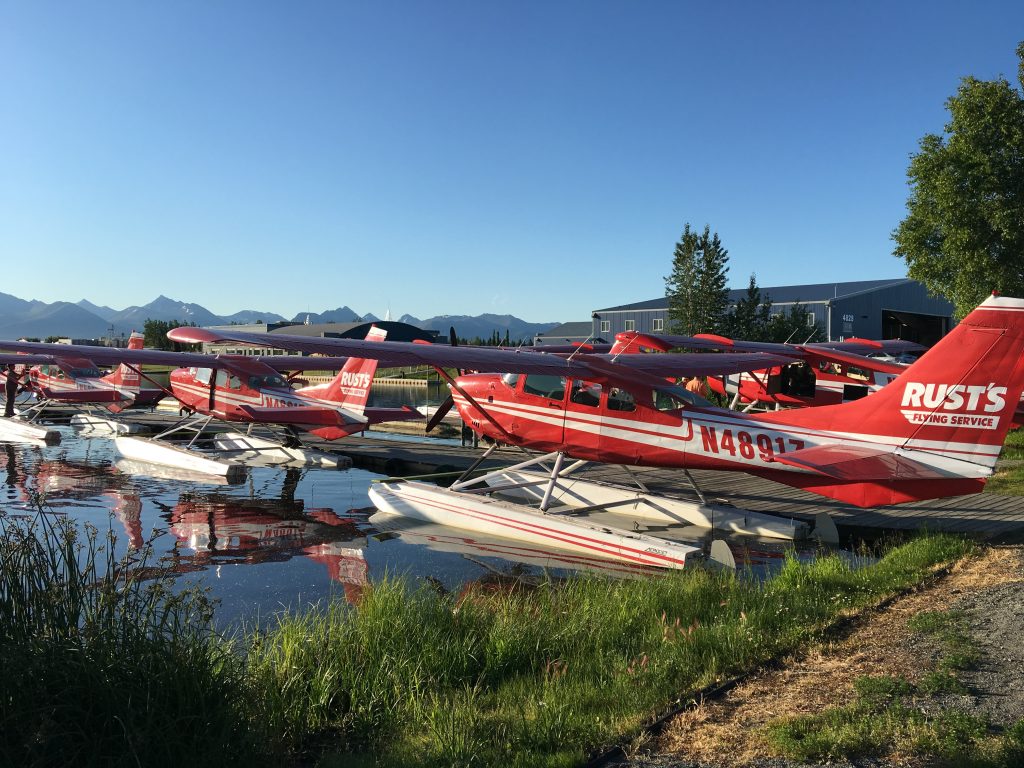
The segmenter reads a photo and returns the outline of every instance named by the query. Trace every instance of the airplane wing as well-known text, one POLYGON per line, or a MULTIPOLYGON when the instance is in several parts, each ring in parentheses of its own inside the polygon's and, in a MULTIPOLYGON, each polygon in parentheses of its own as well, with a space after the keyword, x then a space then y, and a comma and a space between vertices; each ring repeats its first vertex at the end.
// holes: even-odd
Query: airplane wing
MULTIPOLYGON (((0 350, 11 352, 21 352, 49 357, 45 362, 56 363, 58 359, 80 358, 104 365, 114 365, 122 363, 141 365, 146 364, 179 367, 209 367, 214 356, 198 353, 143 349, 139 350, 95 346, 54 344, 35 342, 0 341, 0 350)), ((21 362, 26 358, 22 355, 21 362)))
POLYGON ((567 356, 533 351, 462 346, 458 347, 391 341, 384 343, 363 340, 264 334, 186 327, 182 327, 168 331, 168 337, 176 341, 197 342, 230 342, 273 347, 299 352, 341 355, 378 360, 382 367, 416 366, 420 365, 468 370, 486 373, 533 373, 592 379, 608 374, 611 365, 626 376, 632 371, 664 377, 718 375, 760 369, 789 362, 789 358, 766 354, 676 355, 597 355, 581 353, 567 356))
POLYGON ((666 334, 642 334, 674 348, 717 350, 739 352, 761 352, 795 358, 805 358, 809 352, 825 356, 833 352, 837 352, 860 356, 881 352, 895 355, 910 352, 922 352, 926 349, 922 345, 903 340, 874 340, 853 338, 842 341, 799 344, 748 341, 729 338, 713 334, 698 334, 694 336, 686 336, 666 334))
POLYGON ((36 354, 12 354, 0 353, 0 366, 6 366, 10 364, 17 365, 37 365, 56 364, 56 358, 50 355, 36 354))
POLYGON ((262 363, 277 371, 324 370, 339 370, 347 363, 348 357, 320 357, 276 355, 247 357, 235 355, 212 355, 203 353, 145 349, 138 350, 119 348, 78 345, 53 344, 34 342, 0 341, 0 349, 11 353, 0 352, 0 365, 13 364, 33 365, 38 364, 61 364, 61 360, 78 359, 111 366, 123 363, 135 365, 157 365, 175 367, 233 367, 239 371, 248 363, 262 363))
POLYGON ((872 340, 853 337, 843 341, 831 342, 819 342, 802 345, 808 348, 824 348, 852 353, 859 355, 868 355, 873 353, 882 352, 894 355, 905 353, 921 353, 926 350, 925 346, 909 341, 896 339, 884 340, 872 340))
POLYGON ((932 467, 889 451, 875 450, 870 448, 838 445, 822 445, 774 455, 775 462, 807 470, 817 474, 841 480, 858 481, 876 481, 897 479, 906 480, 929 480, 948 479, 948 475, 942 474, 932 467))

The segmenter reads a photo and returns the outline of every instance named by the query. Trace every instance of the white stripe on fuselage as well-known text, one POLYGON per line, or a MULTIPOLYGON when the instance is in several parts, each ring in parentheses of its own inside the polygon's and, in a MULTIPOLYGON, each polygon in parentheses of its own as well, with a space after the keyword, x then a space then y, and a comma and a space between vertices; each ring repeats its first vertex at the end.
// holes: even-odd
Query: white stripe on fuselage
MULTIPOLYGON (((808 471, 761 459, 757 444, 758 436, 763 434, 770 441, 774 453, 791 452, 802 444, 806 447, 825 444, 888 450, 955 476, 988 477, 1002 447, 997 446, 908 439, 894 436, 855 434, 769 424, 735 417, 728 412, 717 415, 684 410, 681 425, 665 425, 620 418, 595 411, 593 415, 496 399, 484 407, 488 412, 519 417, 538 424, 635 443, 643 446, 699 455, 757 468, 802 472, 808 471), (720 439, 728 429, 734 442, 741 431, 748 434, 754 442, 754 457, 744 458, 739 451, 705 451, 701 428, 716 430, 715 437, 720 439), (786 450, 777 451, 780 438, 786 450)), ((468 405, 467 401, 456 393, 455 400, 461 405, 468 405)))

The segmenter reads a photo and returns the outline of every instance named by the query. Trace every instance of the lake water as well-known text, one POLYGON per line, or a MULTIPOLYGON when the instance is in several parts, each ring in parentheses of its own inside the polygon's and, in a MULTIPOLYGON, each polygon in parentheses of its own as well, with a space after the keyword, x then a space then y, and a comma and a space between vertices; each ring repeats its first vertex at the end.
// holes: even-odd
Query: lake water
MULTIPOLYGON (((630 566, 382 515, 369 506, 367 490, 378 475, 360 470, 250 468, 245 483, 233 485, 121 459, 107 438, 82 435, 69 427, 60 427, 62 444, 54 447, 20 443, 0 443, 0 506, 7 517, 65 516, 115 533, 119 554, 151 541, 155 554, 178 573, 208 588, 219 601, 218 624, 265 618, 284 607, 297 608, 335 595, 354 602, 368 583, 387 575, 430 580, 434 585, 454 592, 479 579, 568 574, 578 570, 635 576, 639 570, 630 566)), ((737 560, 747 559, 760 574, 768 571, 783 558, 785 544, 731 542, 737 560)), ((693 528, 673 537, 692 540, 693 528)), ((802 556, 813 556, 813 549, 805 549, 802 556)))

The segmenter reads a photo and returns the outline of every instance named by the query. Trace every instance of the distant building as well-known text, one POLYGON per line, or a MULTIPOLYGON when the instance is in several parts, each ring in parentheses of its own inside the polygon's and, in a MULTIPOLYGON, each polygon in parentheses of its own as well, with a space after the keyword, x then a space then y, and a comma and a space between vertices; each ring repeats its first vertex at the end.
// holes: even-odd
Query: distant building
MULTIPOLYGON (((954 323, 952 302, 930 296, 922 283, 907 278, 768 287, 760 287, 762 300, 771 300, 771 313, 788 312, 795 303, 806 307, 809 330, 817 325, 825 335, 814 340, 838 340, 851 337, 879 339, 900 338, 930 346, 948 332, 954 323)), ((668 299, 663 296, 652 300, 595 310, 592 314, 591 333, 609 340, 617 333, 630 330, 651 333, 669 332, 668 299)), ((730 291, 729 298, 733 304, 746 297, 747 288, 730 291)))
POLYGON ((593 337, 593 325, 589 321, 564 323, 542 333, 536 334, 533 341, 535 346, 552 345, 563 345, 567 343, 581 343, 585 342, 598 343, 610 340, 593 337))
MULTIPOLYGON (((323 338, 365 338, 372 325, 386 330, 388 340, 397 341, 412 341, 419 340, 435 343, 439 337, 437 331, 425 330, 403 322, 389 321, 335 323, 310 323, 307 315, 305 323, 286 322, 255 324, 210 326, 214 330, 277 334, 323 338)), ((234 354, 255 356, 281 354, 287 354, 281 350, 265 347, 248 346, 230 342, 228 343, 203 343, 203 351, 216 354, 234 354)))

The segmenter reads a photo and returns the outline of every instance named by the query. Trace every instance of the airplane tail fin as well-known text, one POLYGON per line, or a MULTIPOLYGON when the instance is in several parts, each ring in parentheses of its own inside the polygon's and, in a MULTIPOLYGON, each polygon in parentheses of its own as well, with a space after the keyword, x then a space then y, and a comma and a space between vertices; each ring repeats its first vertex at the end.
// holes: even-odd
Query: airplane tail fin
MULTIPOLYGON (((139 392, 141 385, 141 378, 138 372, 126 364, 122 363, 112 372, 103 379, 113 384, 123 391, 139 392)), ((144 335, 134 330, 130 336, 127 349, 132 350, 138 350, 143 349, 144 341, 144 335)))
MULTIPOLYGON (((352 357, 348 360, 343 368, 332 381, 325 385, 307 388, 302 391, 342 406, 349 410, 362 414, 368 400, 369 392, 377 367, 377 360, 352 357)), ((365 337, 368 341, 383 341, 386 337, 386 331, 373 326, 365 337)))
POLYGON ((993 296, 984 301, 939 342, 889 384, 868 397, 846 404, 760 414, 757 419, 850 435, 852 441, 868 442, 897 457, 923 458, 936 467, 949 466, 949 477, 966 476, 960 471, 975 464, 976 477, 985 477, 994 467, 1024 388, 1024 299, 993 296))

